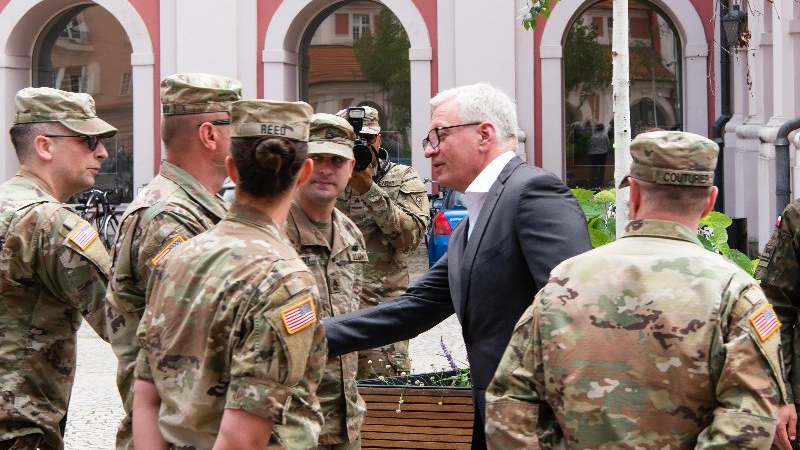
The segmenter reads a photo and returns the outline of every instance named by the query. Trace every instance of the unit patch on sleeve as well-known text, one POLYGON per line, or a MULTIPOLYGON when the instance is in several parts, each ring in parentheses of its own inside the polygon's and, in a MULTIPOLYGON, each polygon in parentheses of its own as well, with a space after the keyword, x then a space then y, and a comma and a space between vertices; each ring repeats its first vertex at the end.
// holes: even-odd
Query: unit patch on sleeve
POLYGON ((87 222, 82 223, 69 235, 68 239, 75 243, 81 250, 85 250, 98 236, 98 232, 87 222))
POLYGON ((750 318, 750 320, 755 330, 762 342, 766 341, 770 336, 780 329, 781 324, 777 317, 771 304, 768 304, 763 307, 750 318))
POLYGON ((177 236, 149 261, 154 265, 157 265, 173 250, 186 240, 181 236, 177 236))
POLYGON ((293 334, 311 325, 317 321, 317 318, 311 296, 296 304, 281 311, 281 317, 285 326, 287 333, 293 334))

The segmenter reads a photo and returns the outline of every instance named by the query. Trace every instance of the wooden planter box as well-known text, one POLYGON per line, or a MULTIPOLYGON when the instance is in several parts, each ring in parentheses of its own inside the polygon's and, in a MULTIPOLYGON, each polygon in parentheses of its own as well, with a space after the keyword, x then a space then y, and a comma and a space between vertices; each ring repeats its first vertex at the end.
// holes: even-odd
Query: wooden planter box
POLYGON ((359 391, 367 406, 367 415, 362 430, 362 450, 438 449, 469 450, 471 445, 473 418, 473 410, 471 388, 465 387, 429 386, 455 373, 445 373, 435 375, 429 374, 387 378, 383 380, 367 380, 359 382, 359 391), (418 385, 417 380, 421 381, 423 385, 418 385))

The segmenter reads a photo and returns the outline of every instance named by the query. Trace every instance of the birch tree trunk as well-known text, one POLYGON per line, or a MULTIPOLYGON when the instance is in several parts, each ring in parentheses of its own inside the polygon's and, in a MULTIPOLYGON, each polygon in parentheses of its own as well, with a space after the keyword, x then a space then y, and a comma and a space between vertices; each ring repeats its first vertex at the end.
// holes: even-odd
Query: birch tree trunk
MULTIPOLYGON (((628 0, 613 0, 613 20, 612 55, 613 70, 612 75, 614 123, 615 186, 618 186, 622 179, 628 172, 631 160, 629 147, 630 147, 631 138, 629 89, 630 85, 629 70, 629 27, 628 0)), ((617 190, 616 199, 616 234, 618 238, 623 234, 628 222, 629 188, 617 190)))

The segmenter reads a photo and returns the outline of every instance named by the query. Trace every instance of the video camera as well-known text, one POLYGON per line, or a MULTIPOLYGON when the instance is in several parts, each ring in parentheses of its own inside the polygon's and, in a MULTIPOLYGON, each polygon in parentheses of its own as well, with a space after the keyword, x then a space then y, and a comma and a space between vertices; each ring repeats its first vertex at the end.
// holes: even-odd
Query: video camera
POLYGON ((346 118, 353 128, 356 136, 355 143, 353 150, 355 162, 354 170, 358 171, 362 171, 369 167, 372 161, 372 151, 368 142, 359 135, 363 126, 363 120, 366 114, 365 108, 361 107, 349 107, 347 110, 347 116, 346 118))

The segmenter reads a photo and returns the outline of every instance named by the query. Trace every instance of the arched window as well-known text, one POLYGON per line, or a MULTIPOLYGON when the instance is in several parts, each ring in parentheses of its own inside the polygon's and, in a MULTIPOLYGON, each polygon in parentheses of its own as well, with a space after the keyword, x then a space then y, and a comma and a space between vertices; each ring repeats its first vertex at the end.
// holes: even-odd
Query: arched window
POLYGON ((301 63, 300 94, 301 99, 311 104, 316 112, 333 113, 348 107, 368 105, 378 109, 384 147, 391 146, 387 151, 393 160, 411 165, 410 67, 408 57, 409 41, 405 31, 395 15, 381 3, 369 1, 339 2, 319 14, 307 29, 302 41, 300 52, 301 63))
MULTIPOLYGON (((611 39, 613 28, 611 1, 605 0, 591 5, 574 21, 565 38, 564 55, 565 116, 566 168, 567 186, 591 189, 601 189, 613 187, 614 160, 613 155, 613 102, 611 82, 611 39)), ((630 108, 633 137, 642 131, 654 128, 678 130, 683 128, 681 81, 682 74, 679 36, 671 20, 650 3, 631 0, 629 4, 630 108)))
POLYGON ((132 87, 131 44, 121 24, 105 9, 96 5, 82 5, 65 11, 47 24, 38 39, 34 51, 32 81, 34 86, 51 87, 74 92, 84 92, 93 95, 98 115, 103 119, 116 127, 119 131, 115 136, 103 141, 110 157, 103 164, 94 187, 101 189, 118 189, 121 201, 132 201, 133 147, 133 104, 132 87))

